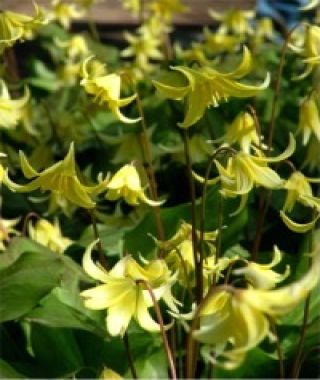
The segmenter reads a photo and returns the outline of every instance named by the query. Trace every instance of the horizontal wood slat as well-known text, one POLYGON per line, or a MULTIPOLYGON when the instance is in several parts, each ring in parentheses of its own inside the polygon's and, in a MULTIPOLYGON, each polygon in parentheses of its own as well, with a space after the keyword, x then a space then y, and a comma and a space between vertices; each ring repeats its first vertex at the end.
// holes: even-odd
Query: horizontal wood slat
MULTIPOLYGON (((234 8, 239 9, 251 9, 255 7, 256 0, 184 0, 183 3, 190 7, 190 12, 177 16, 175 23, 178 25, 200 25, 212 23, 212 19, 208 16, 207 10, 210 8, 220 11, 234 8)), ((121 7, 121 0, 103 0, 105 1, 94 6, 91 13, 91 16, 94 21, 100 24, 115 25, 120 24, 125 25, 133 25, 137 24, 137 20, 121 7)), ((0 0, 0 9, 4 11, 8 9, 24 13, 32 13, 32 0, 0 0)), ((37 3, 47 7, 50 3, 50 0, 37 0, 37 3)))

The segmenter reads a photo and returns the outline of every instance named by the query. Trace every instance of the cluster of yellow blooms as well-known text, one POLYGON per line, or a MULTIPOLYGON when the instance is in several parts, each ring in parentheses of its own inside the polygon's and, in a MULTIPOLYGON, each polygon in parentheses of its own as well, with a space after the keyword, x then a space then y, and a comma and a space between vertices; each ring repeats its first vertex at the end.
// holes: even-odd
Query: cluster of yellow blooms
MULTIPOLYGON (((154 320, 150 313, 156 302, 163 301, 173 319, 200 319, 192 334, 195 340, 215 347, 215 357, 207 353, 207 359, 232 369, 240 365, 248 351, 260 344, 267 337, 272 338, 271 323, 294 308, 308 296, 319 280, 320 266, 320 251, 308 252, 313 256, 311 268, 300 280, 278 288, 276 287, 290 275, 289 265, 281 274, 272 269, 281 262, 282 254, 276 246, 271 263, 261 264, 236 255, 218 257, 217 242, 222 229, 202 232, 183 220, 177 231, 173 232, 168 240, 156 240, 156 246, 163 256, 149 261, 141 257, 140 262, 129 254, 124 255, 110 270, 92 259, 92 251, 99 241, 89 244, 83 257, 83 270, 100 284, 81 292, 86 308, 96 310, 106 310, 106 329, 111 336, 124 336, 132 319, 144 329, 153 332, 161 332, 161 323, 154 320), (174 284, 193 293, 197 284, 197 259, 204 247, 194 247, 194 237, 202 242, 205 249, 202 272, 202 303, 192 306, 192 312, 185 315, 179 312, 180 303, 175 297, 174 284), (245 281, 245 286, 219 285, 219 280, 226 277, 226 270, 245 281), (241 266, 233 269, 235 262, 241 266)), ((253 12, 236 10, 221 14, 211 11, 211 17, 220 22, 220 26, 215 33, 205 29, 203 42, 180 54, 187 61, 196 61, 195 65, 178 64, 163 72, 153 82, 157 98, 174 100, 183 105, 184 117, 178 124, 183 134, 202 120, 209 107, 218 107, 232 98, 250 98, 260 94, 270 85, 270 74, 266 74, 261 84, 250 84, 243 82, 253 70, 253 58, 249 48, 244 45, 242 59, 234 70, 226 72, 214 65, 209 56, 222 52, 234 52, 249 35, 257 46, 262 40, 273 38, 272 23, 267 19, 260 20, 256 34, 252 27, 253 12)), ((228 126, 225 135, 214 142, 223 142, 218 149, 225 149, 228 155, 220 161, 215 155, 213 160, 217 175, 209 179, 193 173, 195 179, 205 185, 218 185, 222 197, 229 199, 240 197, 240 206, 232 215, 240 213, 244 208, 253 189, 259 187, 272 190, 286 190, 286 195, 280 214, 281 219, 291 231, 304 233, 313 229, 320 217, 320 199, 313 191, 312 184, 320 182, 320 178, 309 178, 300 170, 295 169, 285 180, 271 165, 287 161, 296 151, 296 140, 290 132, 288 147, 278 155, 269 155, 271 147, 266 145, 256 120, 249 111, 241 111, 228 126), (299 203, 315 211, 313 219, 307 223, 297 223, 288 216, 299 203)), ((22 151, 19 152, 21 170, 28 183, 20 184, 13 181, 8 169, 0 165, 0 181, 13 192, 28 193, 38 190, 50 193, 51 209, 56 209, 67 203, 95 212, 99 195, 110 201, 123 200, 133 208, 143 204, 157 209, 165 202, 154 198, 151 187, 148 197, 140 168, 135 162, 126 163, 113 174, 99 174, 94 184, 87 180, 80 172, 76 162, 73 142, 63 159, 41 170, 37 170, 22 151)), ((56 45, 65 51, 66 60, 59 74, 61 83, 78 84, 82 91, 90 96, 96 107, 107 108, 118 123, 133 124, 140 122, 144 116, 129 118, 120 109, 134 104, 138 96, 135 88, 133 94, 122 98, 126 76, 123 71, 112 71, 92 55, 84 37, 77 35, 67 40, 56 40, 56 45)), ((149 18, 143 22, 135 34, 126 33, 125 38, 129 44, 120 55, 133 59, 132 68, 136 80, 152 72, 154 67, 152 62, 164 60, 163 45, 175 13, 187 11, 179 0, 152 0, 147 7, 149 18)), ((319 89, 315 88, 302 100, 299 110, 299 121, 296 133, 308 149, 306 164, 311 166, 319 160, 320 134, 319 89)), ((31 17, 10 12, 0 12, 0 54, 18 42, 32 37, 47 20, 42 9, 35 5, 35 16, 31 17)), ((0 129, 13 129, 26 118, 31 96, 30 90, 26 87, 22 96, 15 98, 4 79, 0 79, 0 129)), ((290 48, 302 57, 304 72, 296 78, 300 80, 320 69, 320 27, 306 24, 300 44, 290 43, 290 48)), ((29 222, 27 228, 29 237, 61 255, 74 241, 63 235, 58 219, 53 223, 41 218, 34 223, 29 222)), ((80 17, 95 1, 81 0, 69 3, 62 0, 54 0, 48 19, 57 21, 68 29, 73 19, 80 17)), ((200 134, 195 133, 190 139, 191 159, 196 163, 216 153, 200 134)), ((123 139, 114 162, 123 164, 130 150, 137 152, 140 139, 132 140, 133 132, 123 139)), ((4 250, 8 234, 19 234, 15 227, 19 221, 0 219, 0 251, 4 250)), ((124 0, 125 6, 137 15, 141 10, 139 1, 124 0)), ((179 145, 171 150, 179 159, 181 151, 179 145)), ((113 376, 112 371, 105 368, 103 377, 113 376)), ((312 1, 304 9, 312 9, 317 2, 312 1)), ((171 329, 173 321, 164 328, 171 329)))

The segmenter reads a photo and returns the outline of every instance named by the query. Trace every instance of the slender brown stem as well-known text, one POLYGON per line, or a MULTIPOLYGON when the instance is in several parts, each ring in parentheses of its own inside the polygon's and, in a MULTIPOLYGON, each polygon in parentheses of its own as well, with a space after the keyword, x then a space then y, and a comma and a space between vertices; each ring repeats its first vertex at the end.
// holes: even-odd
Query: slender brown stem
POLYGON ((37 213, 32 211, 27 214, 24 220, 22 230, 22 235, 25 236, 27 235, 27 229, 29 220, 34 217, 34 218, 39 219, 40 219, 40 217, 37 213))
POLYGON ((277 330, 275 322, 274 323, 273 319, 270 319, 271 326, 276 339, 275 343, 276 345, 276 349, 279 361, 279 378, 281 379, 285 379, 285 373, 284 358, 283 353, 281 348, 280 339, 277 330))
POLYGON ((262 148, 262 137, 261 126, 258 118, 257 115, 255 107, 253 107, 250 103, 247 107, 249 111, 253 118, 255 126, 256 131, 258 135, 259 141, 259 146, 261 150, 262 148))
POLYGON ((136 282, 139 283, 143 284, 148 291, 152 300, 155 310, 155 311, 160 328, 164 346, 164 348, 167 358, 171 374, 171 378, 174 380, 178 379, 177 378, 176 372, 175 363, 169 344, 164 325, 164 323, 159 305, 157 301, 153 291, 151 287, 147 281, 141 279, 136 282))
POLYGON ((123 337, 123 340, 127 357, 128 361, 128 363, 132 376, 133 379, 138 379, 137 373, 136 370, 134 363, 133 356, 130 348, 129 339, 128 333, 126 332, 123 337))
MULTIPOLYGON (((298 378, 301 366, 301 361, 303 357, 303 351, 306 334, 308 326, 308 321, 310 312, 311 292, 306 299, 304 307, 303 323, 302 326, 299 340, 297 348, 297 352, 294 361, 292 371, 292 378, 298 378)), ((313 250, 314 243, 313 238, 314 232, 314 228, 310 231, 309 242, 309 252, 310 254, 313 250)), ((312 260, 310 257, 309 262, 309 266, 313 265, 312 264, 312 260)), ((314 218, 317 212, 315 209, 313 215, 314 218)))
POLYGON ((108 269, 108 264, 104 252, 98 229, 97 223, 96 221, 95 210, 93 209, 88 209, 89 212, 92 224, 94 234, 95 238, 97 241, 97 245, 99 253, 99 260, 101 264, 104 268, 108 269))
POLYGON ((189 141, 188 130, 184 128, 183 133, 184 151, 187 170, 187 174, 189 183, 189 187, 191 202, 191 206, 192 240, 193 254, 194 260, 194 264, 196 275, 196 300, 199 305, 202 298, 203 292, 202 266, 203 260, 198 259, 198 240, 196 228, 196 199, 195 186, 192 173, 192 168, 190 152, 189 147, 189 141))
MULTIPOLYGON (((138 110, 141 121, 142 131, 140 134, 140 142, 142 147, 142 151, 143 155, 147 168, 148 177, 152 199, 156 201, 158 200, 157 184, 154 170, 152 160, 152 155, 150 143, 148 138, 146 121, 143 108, 141 98, 136 85, 135 87, 135 91, 137 95, 136 100, 138 110)), ((162 241, 165 239, 164 228, 162 223, 160 211, 160 206, 155 206, 157 207, 153 207, 154 212, 157 231, 157 235, 158 239, 162 241)), ((160 257, 164 254, 160 251, 160 257)))
POLYGON ((290 30, 288 34, 287 34, 282 47, 279 66, 276 78, 275 85, 274 95, 272 105, 271 117, 268 130, 268 142, 267 140, 268 150, 270 151, 272 147, 273 138, 276 114, 278 102, 281 86, 281 80, 283 72, 283 70, 285 62, 285 58, 287 51, 289 42, 293 32, 296 28, 298 26, 296 26, 290 30))

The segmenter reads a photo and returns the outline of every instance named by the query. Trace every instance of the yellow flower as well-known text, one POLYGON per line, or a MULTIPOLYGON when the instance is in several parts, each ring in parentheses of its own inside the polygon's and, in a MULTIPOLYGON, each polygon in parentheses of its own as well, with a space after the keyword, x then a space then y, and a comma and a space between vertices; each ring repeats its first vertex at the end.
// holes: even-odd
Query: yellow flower
POLYGON ((102 372, 100 376, 99 375, 99 379, 106 380, 119 380, 124 379, 118 373, 110 369, 105 367, 102 372))
POLYGON ((213 10, 209 10, 210 16, 215 20, 221 22, 221 24, 218 30, 218 33, 225 34, 231 33, 233 34, 242 36, 246 34, 252 34, 253 30, 249 22, 255 17, 255 11, 246 11, 233 9, 222 14, 213 10))
POLYGON ((318 107, 317 102, 317 97, 315 91, 311 96, 304 100, 300 107, 299 118, 299 124, 297 132, 302 134, 302 141, 303 145, 307 145, 312 135, 316 137, 319 142, 320 140, 320 116, 318 107))
POLYGON ((83 36, 79 35, 75 35, 68 40, 64 41, 57 39, 55 41, 57 45, 58 46, 64 49, 65 49, 69 59, 73 61, 81 60, 89 56, 89 49, 86 40, 83 36))
POLYGON ((250 153, 251 147, 252 149, 252 144, 259 145, 260 141, 256 128, 255 121, 251 114, 247 112, 240 112, 232 122, 227 128, 226 136, 225 134, 224 141, 231 145, 237 143, 239 144, 242 150, 246 153, 250 153))
POLYGON ((151 317, 148 309, 154 305, 149 292, 140 280, 146 281, 152 289, 155 296, 156 300, 162 299, 172 311, 177 311, 176 305, 176 301, 171 293, 171 288, 176 279, 171 273, 164 261, 160 259, 149 262, 143 267, 134 260, 131 256, 127 256, 121 259, 109 272, 94 263, 91 258, 91 250, 97 242, 93 242, 88 248, 83 258, 83 267, 89 276, 103 283, 91 289, 85 290, 81 294, 84 299, 84 303, 87 308, 97 310, 108 309, 108 314, 106 320, 107 329, 111 336, 123 335, 127 329, 131 319, 134 318, 139 325, 145 330, 156 332, 160 331, 160 326, 151 317))
POLYGON ((305 58, 301 61, 306 64, 306 68, 304 72, 295 79, 303 79, 311 73, 315 67, 319 66, 320 62, 320 27, 315 25, 307 25, 305 31, 304 42, 302 47, 290 44, 291 49, 297 53, 303 56, 305 58))
POLYGON ((163 55, 160 49, 161 47, 161 43, 158 37, 153 35, 149 33, 139 33, 135 35, 131 33, 127 32, 123 35, 129 44, 129 46, 121 52, 121 57, 134 57, 134 65, 143 72, 148 72, 152 70, 152 66, 150 60, 163 60, 163 55))
POLYGON ((17 184, 10 180, 6 171, 5 175, 4 182, 12 191, 23 192, 30 192, 39 188, 43 191, 49 190, 57 195, 61 195, 73 203, 81 207, 90 209, 95 207, 95 203, 88 194, 95 195, 105 187, 107 179, 95 186, 89 187, 82 184, 77 177, 75 157, 73 144, 71 144, 69 151, 65 158, 45 170, 38 172, 31 166, 24 154, 20 151, 21 168, 25 177, 29 179, 37 177, 27 184, 23 185, 17 184))
POLYGON ((18 122, 24 118, 25 114, 25 108, 30 98, 30 93, 27 87, 25 90, 25 93, 23 97, 19 99, 11 99, 11 97, 4 81, 0 79, 0 127, 4 128, 9 129, 16 126, 18 122))
POLYGON ((139 0, 122 0, 123 7, 133 13, 133 15, 138 16, 140 12, 141 8, 141 1, 139 0))
POLYGON ((84 12, 78 8, 75 4, 69 4, 67 3, 63 0, 53 0, 52 3, 52 12, 50 16, 51 20, 57 20, 65 29, 69 29, 72 21, 74 19, 78 19, 84 16, 84 12))
POLYGON ((91 58, 90 57, 84 61, 82 68, 82 72, 84 77, 80 83, 85 88, 86 92, 90 94, 95 96, 95 100, 100 104, 106 103, 110 109, 113 114, 121 121, 125 123, 134 123, 138 122, 141 118, 135 119, 130 119, 126 117, 121 113, 120 108, 128 105, 136 98, 136 94, 126 98, 120 99, 121 80, 121 76, 115 73, 106 75, 97 75, 93 74, 87 70, 88 63, 91 58))
POLYGON ((273 267, 280 263, 282 256, 281 251, 276 247, 274 247, 274 252, 272 261, 268 264, 259 264, 255 262, 247 261, 247 265, 243 268, 238 269, 233 271, 234 274, 239 275, 244 275, 246 279, 254 288, 265 289, 270 289, 274 288, 277 284, 287 278, 290 273, 290 268, 287 264, 284 274, 280 274, 272 270, 273 267))
POLYGON ((57 254, 62 254, 66 249, 68 247, 72 244, 72 240, 63 236, 58 219, 55 219, 54 224, 52 224, 48 221, 44 219, 39 219, 33 227, 32 221, 29 223, 28 228, 29 235, 31 239, 47 247, 57 254))
POLYGON ((178 13, 182 13, 187 11, 188 7, 184 6, 181 1, 182 0, 154 0, 150 3, 149 8, 158 18, 162 19, 166 22, 169 23, 171 22, 174 15, 178 13))
MULTIPOLYGON (((233 198, 239 195, 242 197, 239 208, 236 213, 240 212, 246 204, 248 193, 252 190, 254 186, 262 186, 268 189, 279 189, 283 187, 284 182, 276 172, 267 166, 268 163, 272 163, 279 162, 288 158, 295 151, 295 141, 293 135, 290 133, 290 141, 286 150, 276 157, 267 157, 262 154, 262 152, 256 149, 257 154, 253 155, 243 152, 238 152, 228 159, 227 166, 223 166, 215 159, 215 163, 220 176, 213 179, 209 179, 208 184, 215 184, 221 181, 221 194, 227 198, 233 198)), ((194 173, 195 178, 204 184, 204 178, 194 173)))
POLYGON ((283 207, 280 213, 280 215, 284 223, 292 230, 299 233, 299 232, 304 233, 312 228, 313 228, 319 217, 317 217, 312 221, 308 223, 304 224, 300 224, 292 221, 286 214, 287 211, 291 212, 297 202, 302 204, 307 207, 314 208, 320 211, 320 198, 314 197, 310 183, 320 183, 320 179, 314 178, 308 178, 304 176, 304 174, 298 171, 294 171, 285 183, 284 187, 287 191, 287 196, 283 207))
POLYGON ((126 202, 130 205, 135 206, 142 202, 147 204, 151 206, 160 206, 164 201, 154 201, 150 199, 145 195, 138 172, 133 164, 125 165, 117 171, 107 184, 106 187, 108 190, 106 197, 107 199, 112 201, 117 200, 123 197, 126 202))
MULTIPOLYGON (((269 290, 249 288, 247 289, 242 289, 230 287, 223 287, 219 288, 209 297, 200 312, 200 328, 194 332, 194 337, 201 342, 214 346, 218 359, 218 363, 229 369, 233 369, 240 365, 244 359, 247 352, 255 347, 269 335, 270 327, 269 317, 278 317, 293 310, 297 305, 307 297, 310 292, 316 285, 319 280, 320 260, 319 249, 318 249, 311 268, 307 274, 299 280, 291 284, 281 288, 269 290)), ((208 360, 214 360, 209 354, 208 360)))
POLYGON ((320 167, 320 157, 319 153, 320 149, 320 141, 314 136, 312 136, 310 141, 308 145, 307 146, 306 158, 305 159, 302 167, 307 167, 312 171, 320 167))
POLYGON ((9 11, 0 12, 0 53, 6 48, 14 45, 18 41, 28 38, 30 38, 35 30, 46 23, 47 21, 44 16, 43 11, 34 2, 35 14, 33 17, 18 13, 9 11))
POLYGON ((208 28, 204 28, 204 45, 207 50, 212 54, 215 54, 225 52, 233 52, 239 45, 241 41, 241 40, 238 36, 219 34, 220 33, 211 32, 208 28))
POLYGON ((254 32, 253 39, 255 44, 258 45, 262 43, 266 40, 272 40, 274 36, 274 31, 272 18, 264 17, 262 18, 257 20, 255 30, 255 34, 254 32))
POLYGON ((186 113, 184 121, 178 125, 183 128, 188 128, 194 124, 204 115, 206 108, 212 105, 216 107, 223 101, 227 101, 229 97, 235 97, 244 98, 254 96, 268 86, 269 82, 269 76, 268 74, 264 82, 259 86, 248 85, 237 82, 236 80, 245 76, 251 69, 252 60, 250 51, 245 47, 242 62, 234 71, 227 73, 222 73, 210 67, 192 68, 180 66, 171 68, 177 72, 173 75, 170 73, 160 81, 153 81, 155 86, 164 97, 177 100, 180 100, 186 97, 186 113))
POLYGON ((14 228, 20 222, 20 218, 12 219, 11 220, 7 219, 0 218, 0 251, 6 250, 5 249, 5 247, 4 242, 9 240, 9 238, 10 234, 17 235, 19 235, 19 231, 14 228))

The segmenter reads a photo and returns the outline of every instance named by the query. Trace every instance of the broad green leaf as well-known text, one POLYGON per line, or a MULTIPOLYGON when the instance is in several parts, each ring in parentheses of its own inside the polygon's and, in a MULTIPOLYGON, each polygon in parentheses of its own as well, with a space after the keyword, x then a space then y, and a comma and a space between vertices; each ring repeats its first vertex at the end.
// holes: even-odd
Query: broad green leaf
POLYGON ((13 379, 24 378, 26 377, 19 373, 15 370, 15 369, 4 360, 0 358, 0 378, 13 379))

